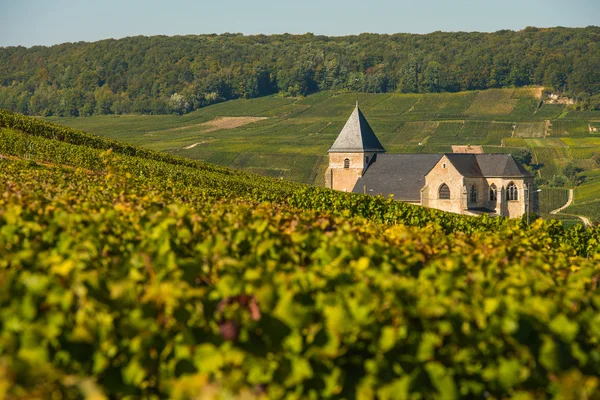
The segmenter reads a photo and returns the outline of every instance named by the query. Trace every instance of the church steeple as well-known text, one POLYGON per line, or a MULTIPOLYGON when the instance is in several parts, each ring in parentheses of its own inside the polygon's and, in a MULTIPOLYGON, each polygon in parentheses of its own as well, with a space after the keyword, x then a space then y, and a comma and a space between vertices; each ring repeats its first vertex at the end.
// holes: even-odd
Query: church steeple
POLYGON ((357 100, 355 108, 335 141, 329 150, 329 168, 327 169, 325 178, 326 186, 337 190, 348 191, 352 191, 357 181, 375 160, 378 153, 384 153, 385 151, 360 109, 357 100))
POLYGON ((335 141, 329 150, 329 153, 336 152, 340 153, 357 152, 385 152, 385 150, 379 141, 360 109, 357 100, 355 108, 348 120, 335 141))

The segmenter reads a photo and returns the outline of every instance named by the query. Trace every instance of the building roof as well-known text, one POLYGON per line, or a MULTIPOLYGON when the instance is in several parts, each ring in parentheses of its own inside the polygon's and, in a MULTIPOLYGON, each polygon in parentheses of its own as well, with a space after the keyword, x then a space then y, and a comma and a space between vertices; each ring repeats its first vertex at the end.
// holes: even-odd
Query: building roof
POLYGON ((356 193, 363 193, 365 184, 367 189, 367 194, 376 195, 380 195, 387 197, 392 193, 395 200, 412 201, 420 201, 420 191, 425 185, 425 176, 437 163, 441 159, 442 155, 436 154, 377 154, 373 158, 365 173, 357 182, 353 190, 356 193))
POLYGON ((475 156, 483 175, 487 177, 532 177, 533 175, 527 170, 509 154, 479 154, 475 156))
POLYGON ((335 141, 328 152, 386 152, 364 116, 360 110, 357 102, 356 107, 349 118, 335 141))
MULTIPOLYGON (((373 158, 365 173, 358 180, 352 192, 363 193, 365 184, 368 194, 388 197, 391 193, 397 201, 420 202, 420 191, 425 185, 425 177, 441 159, 444 155, 436 154, 376 154, 373 158)), ((506 178, 531 177, 533 176, 524 168, 509 154, 465 154, 447 153, 446 157, 462 176, 469 177, 502 177, 506 178)))
POLYGON ((461 175, 468 177, 532 177, 532 174, 528 171, 509 154, 463 154, 449 153, 445 154, 448 159, 461 175))
POLYGON ((450 162, 457 170, 462 176, 467 177, 480 177, 483 175, 476 158, 476 155, 472 154, 449 153, 445 155, 450 162))

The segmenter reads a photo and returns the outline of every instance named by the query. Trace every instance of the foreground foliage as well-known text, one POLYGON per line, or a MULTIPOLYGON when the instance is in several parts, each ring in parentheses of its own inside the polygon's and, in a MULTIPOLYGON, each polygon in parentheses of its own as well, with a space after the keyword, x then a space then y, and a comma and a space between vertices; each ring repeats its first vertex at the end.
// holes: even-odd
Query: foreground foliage
POLYGON ((599 230, 563 229, 559 223, 538 220, 527 229, 517 221, 468 218, 373 198, 333 192, 195 165, 182 165, 61 142, 4 128, 0 132, 0 198, 0 397, 97 397, 196 398, 200 392, 263 398, 499 398, 593 397, 600 393, 600 288, 599 230))

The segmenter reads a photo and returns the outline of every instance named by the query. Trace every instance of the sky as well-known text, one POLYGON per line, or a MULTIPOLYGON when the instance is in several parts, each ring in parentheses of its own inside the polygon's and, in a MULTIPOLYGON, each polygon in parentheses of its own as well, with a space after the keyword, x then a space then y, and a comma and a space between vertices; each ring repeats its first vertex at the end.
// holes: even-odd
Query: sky
POLYGON ((491 32, 503 29, 519 30, 528 26, 545 27, 561 26, 582 27, 600 24, 600 0, 409 0, 231 0, 141 0, 0 0, 0 47, 15 46, 51 45, 67 42, 90 41, 140 35, 177 35, 230 32, 247 34, 304 33, 310 32, 321 35, 340 36, 366 32, 377 33, 427 33, 435 31, 472 31, 491 32))

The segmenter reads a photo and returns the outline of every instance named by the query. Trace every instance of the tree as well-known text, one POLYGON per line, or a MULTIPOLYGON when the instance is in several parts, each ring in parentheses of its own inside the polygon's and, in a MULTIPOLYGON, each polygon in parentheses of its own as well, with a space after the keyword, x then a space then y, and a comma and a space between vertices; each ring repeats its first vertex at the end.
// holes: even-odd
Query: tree
POLYGON ((441 82, 442 68, 441 64, 435 61, 433 61, 428 63, 423 73, 422 83, 421 87, 423 92, 428 93, 437 93, 441 91, 441 82))
POLYGON ((178 93, 174 93, 170 98, 168 104, 169 110, 174 113, 180 115, 186 112, 190 105, 186 98, 178 93))
POLYGON ((112 108, 113 104, 116 100, 116 96, 107 86, 103 86, 95 91, 94 95, 96 103, 95 113, 101 115, 112 114, 113 112, 112 108))
POLYGON ((563 173, 571 182, 574 186, 576 186, 583 182, 583 179, 578 174, 584 171, 583 169, 572 162, 569 162, 563 169, 563 173))
POLYGON ((415 60, 411 60, 404 65, 399 83, 399 88, 401 92, 406 93, 417 93, 419 90, 419 64, 415 60))
POLYGON ((0 107, 32 114, 78 115, 93 112, 97 114, 132 112, 174 112, 169 106, 170 97, 176 92, 187 100, 186 112, 220 101, 238 98, 251 98, 279 92, 283 95, 304 95, 324 89, 382 92, 429 93, 541 84, 577 99, 579 109, 598 109, 600 103, 600 27, 574 28, 527 29, 521 32, 505 30, 493 33, 437 32, 425 35, 396 34, 392 35, 363 34, 358 36, 330 37, 311 35, 270 35, 248 36, 227 34, 190 37, 136 37, 87 43, 66 44, 52 47, 16 47, 0 48, 0 107), (206 96, 216 92, 216 98, 206 96), (56 98, 48 101, 50 93, 56 98))

